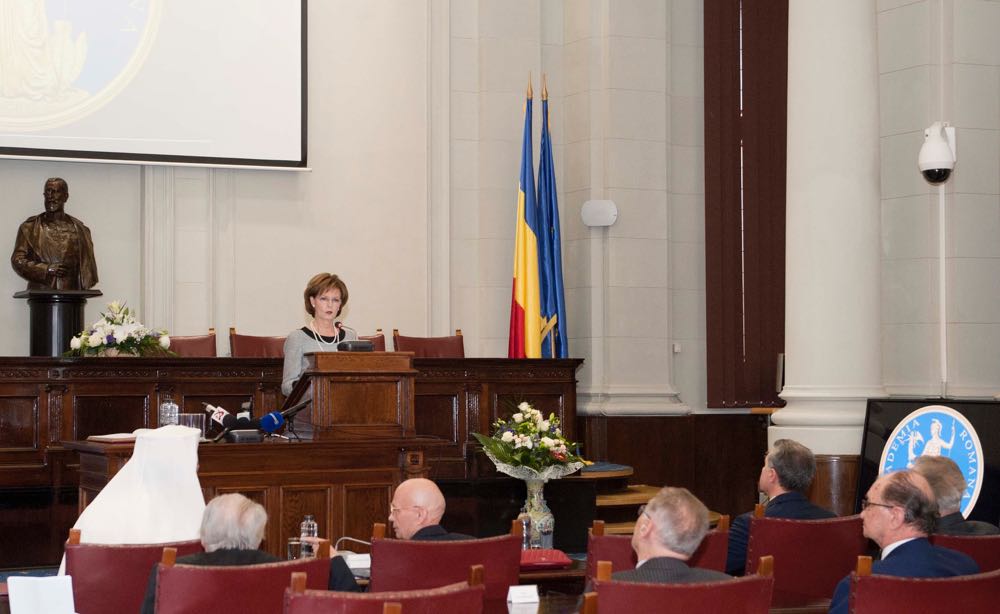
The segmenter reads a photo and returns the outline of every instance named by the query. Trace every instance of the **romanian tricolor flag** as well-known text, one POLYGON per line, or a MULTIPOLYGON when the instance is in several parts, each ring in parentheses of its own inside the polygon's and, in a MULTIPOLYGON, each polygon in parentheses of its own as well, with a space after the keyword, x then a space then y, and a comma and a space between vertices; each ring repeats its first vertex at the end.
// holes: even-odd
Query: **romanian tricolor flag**
POLYGON ((540 310, 540 302, 538 232, 538 215, 533 168, 532 143, 532 91, 529 83, 526 99, 521 168, 517 201, 517 216, 515 224, 515 248, 508 358, 539 358, 541 354, 541 340, 542 322, 540 310))

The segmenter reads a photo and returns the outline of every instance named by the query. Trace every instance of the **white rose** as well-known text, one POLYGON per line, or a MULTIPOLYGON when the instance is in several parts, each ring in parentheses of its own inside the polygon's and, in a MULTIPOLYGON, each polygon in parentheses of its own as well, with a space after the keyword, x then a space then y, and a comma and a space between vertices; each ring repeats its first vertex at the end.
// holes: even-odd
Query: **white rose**
POLYGON ((82 341, 81 342, 81 337, 77 336, 72 338, 70 342, 70 348, 75 350, 80 349, 82 341))
POLYGON ((520 413, 514 413, 512 417, 515 423, 520 423, 524 421, 524 415, 520 413))
POLYGON ((168 335, 164 334, 159 337, 159 345, 164 349, 168 349, 170 346, 170 339, 168 335))
POLYGON ((556 441, 548 437, 540 437, 540 444, 546 447, 550 448, 554 447, 556 441))
POLYGON ((516 447, 533 448, 533 443, 530 437, 525 435, 526 436, 520 436, 515 446, 516 447))
POLYGON ((88 345, 91 347, 95 347, 103 345, 105 340, 103 335, 99 332, 96 332, 90 336, 88 340, 88 345))
POLYGON ((521 402, 518 406, 518 409, 524 412, 530 411, 532 409, 529 403, 525 402, 521 402))
POLYGON ((538 425, 538 429, 541 431, 545 432, 549 430, 550 426, 550 425, 549 421, 541 421, 538 425))
POLYGON ((501 441, 508 443, 512 442, 514 439, 514 433, 510 431, 505 431, 501 436, 501 441))
POLYGON ((112 333, 116 342, 121 343, 125 341, 129 337, 129 332, 127 328, 122 326, 114 326, 112 329, 112 333))

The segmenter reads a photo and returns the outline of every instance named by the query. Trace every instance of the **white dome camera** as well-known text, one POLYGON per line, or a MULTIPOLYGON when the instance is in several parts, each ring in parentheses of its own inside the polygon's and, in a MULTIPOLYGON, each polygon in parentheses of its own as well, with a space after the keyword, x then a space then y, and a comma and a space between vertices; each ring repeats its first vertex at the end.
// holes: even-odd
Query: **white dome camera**
POLYGON ((955 128, 941 122, 936 122, 924 131, 925 141, 921 147, 918 158, 918 167, 926 181, 933 185, 943 184, 949 179, 956 163, 955 146, 955 128))

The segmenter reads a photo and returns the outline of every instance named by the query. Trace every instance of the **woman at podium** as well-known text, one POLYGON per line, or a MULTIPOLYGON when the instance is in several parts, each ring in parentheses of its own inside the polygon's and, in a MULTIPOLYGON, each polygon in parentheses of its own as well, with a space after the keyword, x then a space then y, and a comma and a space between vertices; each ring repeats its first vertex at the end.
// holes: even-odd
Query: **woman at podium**
POLYGON ((319 273, 310 279, 303 293, 305 310, 312 318, 309 324, 290 333, 285 342, 282 384, 281 389, 284 395, 289 395, 305 368, 304 354, 308 352, 334 352, 341 341, 358 339, 357 333, 337 320, 348 301, 348 290, 345 283, 337 275, 329 273, 319 273))

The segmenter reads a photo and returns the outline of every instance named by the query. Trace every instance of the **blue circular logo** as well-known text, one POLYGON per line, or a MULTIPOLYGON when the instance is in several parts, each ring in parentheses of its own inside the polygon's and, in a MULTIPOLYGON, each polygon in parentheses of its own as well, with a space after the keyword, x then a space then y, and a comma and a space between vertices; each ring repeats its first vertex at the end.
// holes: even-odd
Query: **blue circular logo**
POLYGON ((879 476, 912 467, 916 458, 923 455, 948 457, 956 463, 966 479, 966 488, 962 498, 961 512, 966 518, 975 505, 981 490, 983 480, 982 447, 977 433, 966 417, 949 407, 937 405, 931 405, 919 409, 909 414, 895 427, 883 450, 879 467, 879 476))

